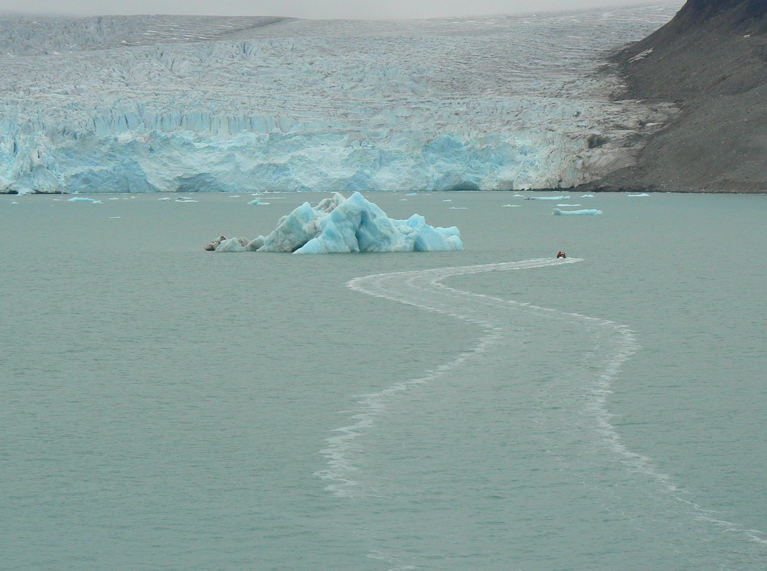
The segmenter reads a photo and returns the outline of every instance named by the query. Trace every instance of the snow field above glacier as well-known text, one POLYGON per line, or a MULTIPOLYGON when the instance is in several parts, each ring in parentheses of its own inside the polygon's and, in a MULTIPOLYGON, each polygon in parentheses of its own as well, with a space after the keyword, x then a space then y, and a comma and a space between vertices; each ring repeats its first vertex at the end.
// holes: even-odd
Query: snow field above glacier
POLYGON ((566 187, 585 182, 610 169, 629 164, 635 134, 663 121, 670 110, 628 101, 610 102, 607 94, 617 86, 595 72, 605 51, 646 35, 672 17, 675 7, 667 5, 535 15, 391 22, 285 20, 262 18, 120 17, 77 19, 0 18, 0 69, 6 79, 0 89, 0 191, 131 192, 255 191, 455 190, 566 187))

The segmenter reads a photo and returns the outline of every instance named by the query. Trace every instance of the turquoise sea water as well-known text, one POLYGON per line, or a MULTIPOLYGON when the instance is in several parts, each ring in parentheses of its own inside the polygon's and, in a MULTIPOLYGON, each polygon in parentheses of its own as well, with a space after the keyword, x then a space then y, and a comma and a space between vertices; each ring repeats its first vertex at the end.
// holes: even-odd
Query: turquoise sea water
POLYGON ((393 218, 422 213, 430 224, 460 227, 466 251, 450 253, 306 256, 208 253, 201 248, 219 234, 252 237, 272 230, 278 218, 305 200, 316 203, 324 193, 264 196, 265 207, 246 206, 250 196, 194 195, 195 203, 160 202, 157 195, 100 197, 104 204, 70 203, 60 196, 0 196, 0 264, 5 288, 0 313, 0 569, 386 570, 391 569, 503 570, 767 569, 767 414, 766 299, 767 203, 763 196, 599 195, 560 201, 604 211, 602 216, 551 216, 558 201, 526 201, 510 193, 368 194, 393 218), (570 256, 563 264, 553 258, 560 249, 570 256))

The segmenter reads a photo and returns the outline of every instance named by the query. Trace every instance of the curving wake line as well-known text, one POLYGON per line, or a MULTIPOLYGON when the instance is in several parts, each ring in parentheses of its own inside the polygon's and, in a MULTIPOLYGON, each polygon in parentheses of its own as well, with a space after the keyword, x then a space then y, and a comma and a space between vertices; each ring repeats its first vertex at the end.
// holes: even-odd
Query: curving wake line
MULTIPOLYGON (((483 331, 475 347, 421 377, 396 383, 384 390, 363 396, 349 424, 335 430, 322 453, 327 459, 328 468, 315 474, 327 482, 327 489, 339 497, 373 497, 379 492, 363 483, 364 475, 355 459, 364 449, 365 436, 371 434, 379 417, 411 390, 420 385, 432 385, 459 369, 492 355, 494 348, 508 342, 509 338, 527 325, 535 327, 542 323, 553 325, 553 330, 571 330, 571 339, 587 339, 591 348, 575 358, 572 367, 558 372, 550 383, 542 383, 536 397, 541 406, 536 422, 548 452, 553 454, 561 469, 585 487, 600 490, 601 509, 616 514, 643 534, 652 529, 672 552, 678 552, 681 541, 710 544, 712 536, 721 533, 736 534, 762 546, 766 543, 757 530, 747 530, 734 523, 725 521, 688 499, 687 493, 654 467, 650 459, 627 449, 613 425, 606 405, 611 383, 624 363, 640 348, 633 333, 628 327, 610 321, 450 288, 441 282, 448 277, 485 272, 535 269, 577 263, 580 259, 543 259, 372 275, 354 279, 346 284, 352 290, 450 316, 480 327, 483 331), (606 473, 622 487, 619 491, 600 480, 606 473), (686 530, 684 538, 677 532, 681 529, 686 530), (675 530, 676 536, 663 530, 675 530)), ((509 363, 520 359, 518 354, 509 353, 509 363)), ((477 363, 480 374, 485 364, 477 363)), ((718 550, 712 557, 722 559, 718 550)), ((732 568, 721 561, 721 568, 732 568)))

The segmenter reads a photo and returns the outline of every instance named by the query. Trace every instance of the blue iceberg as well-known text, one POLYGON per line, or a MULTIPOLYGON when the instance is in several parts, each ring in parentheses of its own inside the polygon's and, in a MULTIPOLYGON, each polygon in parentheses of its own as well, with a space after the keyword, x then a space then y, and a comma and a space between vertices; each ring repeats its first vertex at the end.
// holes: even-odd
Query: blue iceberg
POLYGON ((463 249, 459 231, 456 227, 444 228, 427 225, 423 216, 414 214, 406 220, 391 219, 376 205, 355 191, 348 199, 339 193, 323 200, 313 208, 307 201, 279 220, 277 227, 267 236, 261 236, 251 241, 234 238, 226 239, 221 237, 206 248, 219 252, 240 252, 247 251, 270 252, 290 252, 300 254, 371 252, 452 251, 463 249))

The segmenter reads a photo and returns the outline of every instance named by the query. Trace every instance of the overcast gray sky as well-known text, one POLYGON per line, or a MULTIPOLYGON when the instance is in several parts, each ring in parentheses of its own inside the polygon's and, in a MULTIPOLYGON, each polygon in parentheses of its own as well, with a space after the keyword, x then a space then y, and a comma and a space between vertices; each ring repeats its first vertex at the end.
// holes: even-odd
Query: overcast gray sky
POLYGON ((111 0, 0 0, 0 12, 22 12, 40 14, 95 15, 126 14, 240 15, 261 16, 285 16, 305 18, 356 18, 369 19, 392 18, 416 18, 479 15, 573 9, 592 7, 609 7, 664 2, 648 0, 377 0, 373 1, 347 0, 111 0))

